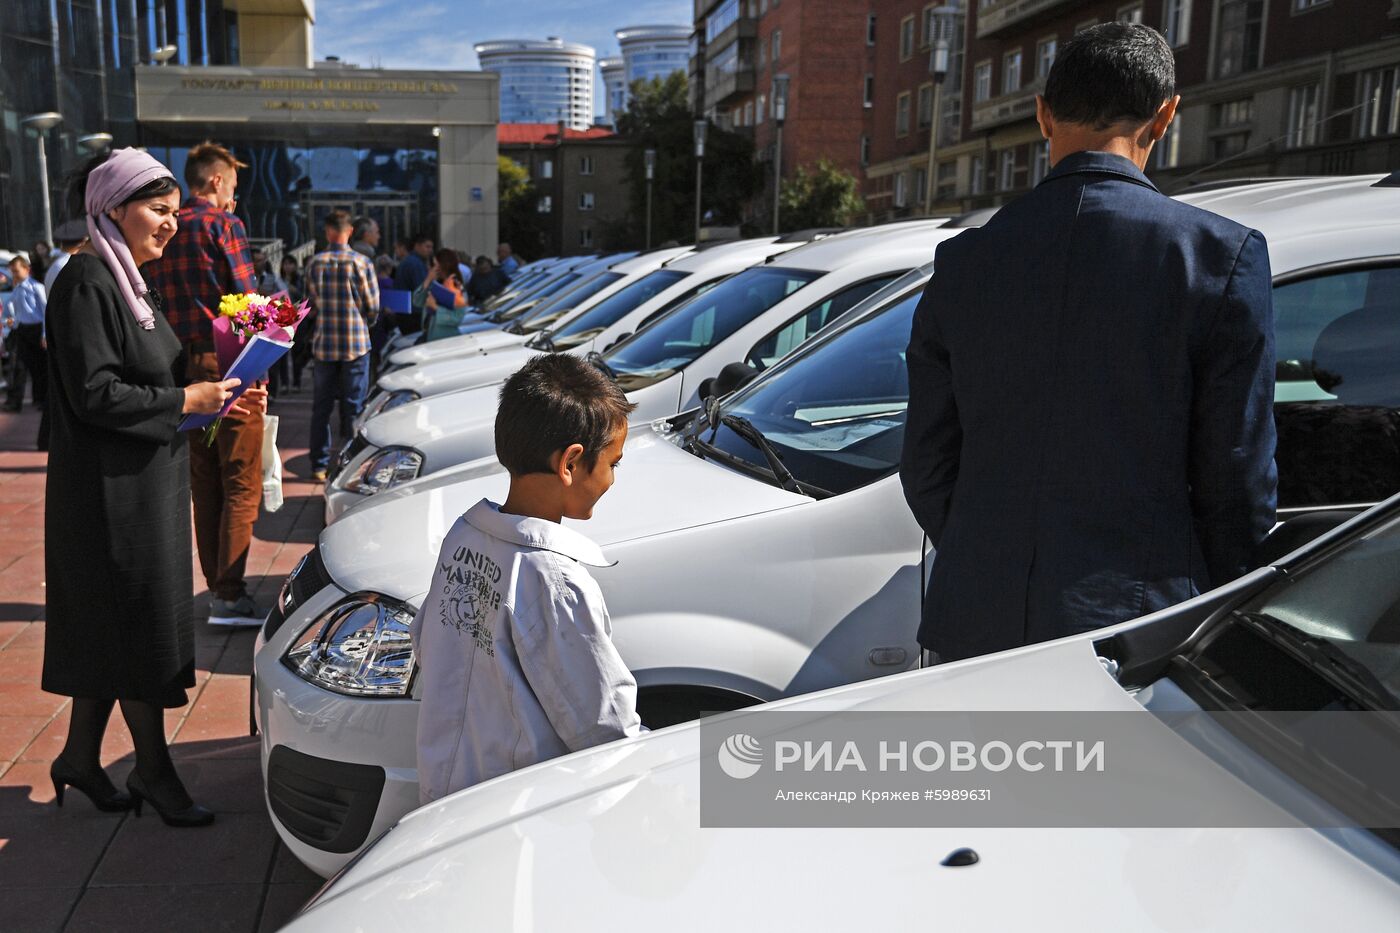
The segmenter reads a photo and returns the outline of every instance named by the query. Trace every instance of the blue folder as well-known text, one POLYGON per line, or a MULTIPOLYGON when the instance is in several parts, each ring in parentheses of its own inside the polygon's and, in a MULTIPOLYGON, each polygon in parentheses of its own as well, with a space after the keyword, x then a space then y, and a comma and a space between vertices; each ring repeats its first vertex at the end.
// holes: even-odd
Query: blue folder
POLYGON ((430 287, 430 292, 440 308, 455 309, 457 295, 449 289, 437 282, 433 282, 430 287))
POLYGON ((217 419, 224 416, 245 390, 264 377, 270 367, 292 348, 292 343, 273 340, 261 335, 257 335, 248 340, 243 350, 222 379, 239 378, 241 384, 232 390, 232 396, 224 409, 217 414, 207 415, 188 414, 180 424, 179 431, 201 430, 209 426, 217 419))
POLYGON ((380 293, 380 307, 382 311, 399 314, 412 314, 411 292, 406 290, 390 289, 382 289, 380 293))

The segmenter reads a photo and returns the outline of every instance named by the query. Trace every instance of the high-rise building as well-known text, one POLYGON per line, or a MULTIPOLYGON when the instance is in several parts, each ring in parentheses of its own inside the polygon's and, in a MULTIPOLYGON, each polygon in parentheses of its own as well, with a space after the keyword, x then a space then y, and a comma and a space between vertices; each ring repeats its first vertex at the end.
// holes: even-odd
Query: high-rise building
POLYGON ((624 27, 615 32, 626 68, 626 81, 628 86, 638 80, 648 81, 658 78, 664 78, 675 72, 685 70, 689 56, 689 40, 692 27, 681 25, 642 25, 624 27))
POLYGON ((595 50, 590 46, 566 42, 559 38, 551 37, 545 40, 496 40, 475 44, 482 70, 498 73, 500 80, 500 118, 503 123, 554 123, 562 121, 571 129, 585 129, 593 124, 595 50))
POLYGON ((604 122, 611 126, 616 126, 617 116, 625 109, 628 98, 628 85, 624 60, 620 57, 612 57, 599 60, 599 64, 602 77, 605 97, 605 115, 604 122))

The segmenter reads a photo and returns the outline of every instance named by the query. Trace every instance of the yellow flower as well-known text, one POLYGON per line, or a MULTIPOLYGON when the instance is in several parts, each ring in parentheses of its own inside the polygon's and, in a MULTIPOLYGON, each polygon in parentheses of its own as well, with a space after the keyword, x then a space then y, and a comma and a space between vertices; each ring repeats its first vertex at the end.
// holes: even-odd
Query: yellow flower
POLYGON ((220 297, 219 312, 221 316, 233 317, 247 309, 250 297, 246 294, 231 294, 220 297))

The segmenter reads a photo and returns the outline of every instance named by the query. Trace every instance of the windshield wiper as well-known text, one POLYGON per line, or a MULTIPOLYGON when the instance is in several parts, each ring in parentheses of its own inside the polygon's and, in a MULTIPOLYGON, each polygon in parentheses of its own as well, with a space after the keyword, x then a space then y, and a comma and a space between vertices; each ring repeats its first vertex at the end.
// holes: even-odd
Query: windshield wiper
POLYGON ((1350 694, 1352 698, 1373 709, 1391 711, 1400 710, 1400 698, 1388 689, 1372 670, 1345 652, 1328 639, 1313 635, 1270 615, 1261 613, 1240 613, 1242 617, 1275 641, 1283 643, 1318 667, 1324 678, 1337 687, 1350 694))
POLYGON ((585 360, 596 367, 612 380, 617 381, 618 375, 607 362, 601 353, 597 351, 591 351, 586 355, 585 360))
POLYGON ((763 454, 781 488, 794 493, 804 494, 796 479, 783 462, 776 448, 751 421, 741 416, 730 414, 720 414, 719 423, 729 428, 763 454))

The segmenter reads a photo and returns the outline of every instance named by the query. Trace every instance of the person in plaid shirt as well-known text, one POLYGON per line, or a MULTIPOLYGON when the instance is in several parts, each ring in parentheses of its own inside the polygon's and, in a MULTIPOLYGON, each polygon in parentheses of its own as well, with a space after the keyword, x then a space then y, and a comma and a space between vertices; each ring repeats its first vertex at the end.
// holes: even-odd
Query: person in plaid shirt
MULTIPOLYGON (((238 169, 247 167, 226 148, 208 140, 189 149, 183 175, 190 194, 178 213, 178 228, 161 257, 144 267, 150 284, 163 298, 166 318, 186 349, 189 381, 221 381, 222 375, 214 348, 212 325, 222 295, 255 291, 255 274, 244 224, 234 213, 238 169)), ((188 445, 197 554, 211 595, 210 625, 260 626, 268 612, 249 595, 244 578, 253 529, 262 497, 263 412, 259 409, 227 414, 212 446, 197 440, 188 445)))
POLYGON ((310 453, 313 481, 324 483, 329 462, 331 437, 330 415, 338 400, 342 439, 348 439, 353 434, 353 423, 363 406, 369 385, 371 347, 370 328, 379 314, 379 288, 371 260, 348 246, 352 227, 350 215, 341 209, 328 214, 324 229, 329 248, 313 257, 306 270, 306 287, 318 320, 313 345, 313 404, 311 424, 310 453))

